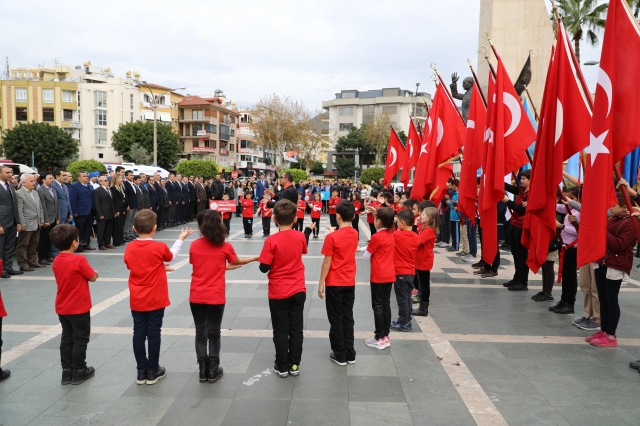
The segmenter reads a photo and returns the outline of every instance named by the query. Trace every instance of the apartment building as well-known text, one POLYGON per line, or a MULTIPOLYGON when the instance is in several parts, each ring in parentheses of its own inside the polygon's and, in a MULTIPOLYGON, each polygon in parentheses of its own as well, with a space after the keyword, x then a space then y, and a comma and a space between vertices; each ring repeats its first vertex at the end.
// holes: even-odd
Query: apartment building
POLYGON ((160 85, 148 83, 150 84, 139 84, 140 94, 140 101, 141 119, 145 121, 154 121, 153 101, 153 97, 159 96, 156 116, 157 122, 167 123, 171 124, 177 134, 179 130, 179 116, 180 114, 178 105, 184 99, 184 95, 171 90, 171 89, 160 85))
POLYGON ((273 175, 275 168, 273 165, 275 161, 274 155, 276 154, 264 149, 264 147, 252 131, 250 127, 251 117, 251 111, 246 109, 239 109, 240 119, 238 134, 239 144, 238 148, 237 169, 246 176, 250 177, 263 172, 267 175, 273 175))

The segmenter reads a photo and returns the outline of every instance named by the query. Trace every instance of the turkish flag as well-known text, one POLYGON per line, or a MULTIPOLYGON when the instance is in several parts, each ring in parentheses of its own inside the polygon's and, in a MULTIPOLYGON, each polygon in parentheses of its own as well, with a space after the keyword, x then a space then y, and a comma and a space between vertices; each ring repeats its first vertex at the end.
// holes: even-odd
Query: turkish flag
POLYGON ((484 126, 486 122, 487 109, 479 89, 474 81, 471 98, 465 138, 463 158, 462 157, 459 190, 458 210, 465 216, 471 219, 471 223, 475 223, 476 209, 476 201, 478 197, 477 186, 477 171, 482 165, 484 126))
POLYGON ((433 99, 433 103, 427 119, 427 127, 425 127, 425 134, 421 141, 420 148, 418 155, 418 159, 414 176, 412 189, 410 195, 412 199, 421 200, 428 195, 428 189, 426 183, 426 178, 427 174, 430 148, 429 147, 429 142, 433 134, 435 134, 433 123, 437 115, 437 107, 439 104, 438 100, 441 96, 441 87, 437 86, 433 99))
POLYGON ((596 261, 604 256, 606 250, 607 216, 606 211, 611 205, 610 195, 613 190, 613 182, 612 175, 613 165, 640 144, 640 105, 637 98, 637 84, 640 79, 640 28, 624 0, 610 0, 604 35, 588 151, 589 155, 586 163, 582 210, 588 212, 581 219, 578 242, 578 266, 596 261))
POLYGON ((390 125, 390 133, 387 152, 384 179, 385 188, 387 187, 391 181, 396 175, 404 163, 405 149, 401 141, 394 128, 390 125))
POLYGON ((525 150, 535 141, 536 135, 532 125, 527 116, 500 57, 498 57, 497 73, 495 83, 495 93, 490 96, 488 102, 490 104, 484 141, 482 208, 481 212, 483 231, 483 246, 482 255, 485 262, 491 264, 497 252, 497 205, 504 197, 504 176, 518 169, 528 161, 525 150))
POLYGON ((557 40, 554 54, 548 70, 531 175, 528 201, 523 230, 522 243, 529 249, 528 265, 535 274, 546 260, 549 243, 556 237, 556 187, 562 180, 563 162, 588 145, 589 135, 589 124, 591 120, 591 109, 587 98, 590 94, 584 92, 579 73, 575 66, 577 62, 564 27, 561 21, 557 23, 557 40))
POLYGON ((451 163, 444 163, 438 168, 437 173, 437 185, 431 194, 429 198, 437 205, 441 202, 448 190, 446 184, 449 179, 453 176, 453 167, 451 163))
POLYGON ((417 131, 413 121, 411 119, 410 124, 408 137, 406 145, 404 162, 402 169, 401 181, 404 185, 405 190, 407 190, 410 178, 410 170, 415 167, 418 161, 420 154, 420 147, 422 143, 422 137, 417 131))

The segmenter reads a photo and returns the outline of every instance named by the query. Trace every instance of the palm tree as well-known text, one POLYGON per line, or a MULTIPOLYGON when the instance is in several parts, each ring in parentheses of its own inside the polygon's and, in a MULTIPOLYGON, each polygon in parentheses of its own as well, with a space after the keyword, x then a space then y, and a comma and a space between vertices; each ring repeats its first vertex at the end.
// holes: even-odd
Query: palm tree
MULTIPOLYGON (((563 23, 567 30, 572 36, 575 52, 578 62, 580 61, 580 42, 586 34, 587 42, 594 46, 598 44, 599 39, 596 33, 599 30, 604 28, 605 24, 606 12, 608 9, 608 3, 598 4, 597 0, 557 0, 557 4, 560 15, 561 14, 563 23)), ((640 0, 631 0, 635 2, 640 0)))

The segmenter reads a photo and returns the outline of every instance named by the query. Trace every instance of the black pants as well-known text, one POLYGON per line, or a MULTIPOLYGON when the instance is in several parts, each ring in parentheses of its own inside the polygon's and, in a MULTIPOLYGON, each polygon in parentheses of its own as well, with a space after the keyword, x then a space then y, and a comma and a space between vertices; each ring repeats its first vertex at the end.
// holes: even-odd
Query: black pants
POLYGON ((162 228, 166 225, 164 225, 164 220, 163 216, 165 208, 162 206, 157 206, 154 210, 156 213, 157 217, 156 224, 158 228, 162 228))
POLYGON ((172 220, 174 224, 179 224, 181 221, 181 217, 182 203, 183 202, 179 201, 175 203, 173 211, 173 215, 172 220))
POLYGON ((411 322, 411 315, 412 307, 411 294, 414 287, 413 283, 414 275, 397 275, 394 285, 394 289, 398 306, 398 318, 397 323, 403 326, 411 322))
POLYGON ((124 230, 125 214, 121 213, 116 217, 115 217, 113 221, 112 234, 113 245, 118 246, 124 244, 124 230))
POLYGON ((303 313, 306 296, 305 292, 299 292, 285 299, 269 299, 269 303, 273 332, 273 340, 275 348, 275 367, 282 372, 288 371, 289 366, 294 364, 299 365, 301 360, 303 345, 303 332, 304 322, 303 313))
POLYGON ((312 223, 315 223, 316 225, 313 231, 313 235, 316 236, 320 235, 319 234, 320 228, 320 218, 312 218, 312 223))
POLYGON ((378 340, 389 335, 389 331, 391 319, 390 296, 393 283, 374 283, 370 283, 372 308, 374 316, 375 332, 375 339, 378 340))
POLYGON ((371 236, 373 236, 377 231, 376 227, 375 229, 375 224, 373 223, 369 223, 369 225, 371 236))
POLYGON ((578 287, 577 274, 577 247, 574 246, 565 250, 563 259, 562 282, 562 293, 561 298, 564 302, 573 306, 575 302, 578 287))
POLYGON ((262 221, 263 233, 264 235, 269 236, 270 235, 271 217, 262 217, 262 221))
POLYGON ((243 216, 243 224, 245 235, 252 235, 253 231, 253 222, 252 218, 244 218, 243 216))
POLYGON ((165 222, 169 225, 174 225, 174 221, 175 203, 172 202, 167 208, 165 214, 165 222))
MULTIPOLYGON (((546 261, 541 265, 543 288, 543 292, 548 295, 552 295, 552 289, 554 285, 555 278, 554 265, 555 261, 546 261)), ((575 292, 574 294, 574 301, 575 299, 575 292)))
POLYGON ((59 320, 61 324, 62 328, 60 347, 61 364, 63 369, 80 369, 86 367, 86 356, 87 346, 90 338, 91 322, 90 312, 74 315, 59 315, 59 320))
POLYGON ((49 259, 52 257, 51 248, 51 242, 49 236, 51 230, 56 226, 55 222, 50 224, 51 225, 45 228, 43 227, 40 228, 40 237, 38 245, 38 259, 41 260, 49 259))
POLYGON ((1 252, 0 256, 2 259, 2 268, 4 271, 13 269, 13 258, 15 254, 16 248, 16 243, 17 239, 15 237, 17 234, 17 225, 13 224, 12 226, 4 228, 4 233, 0 235, 0 248, 1 252))
POLYGON ((358 233, 358 238, 359 236, 359 223, 360 219, 359 216, 356 215, 352 221, 352 226, 358 233))
POLYGON ((133 350, 137 365, 137 370, 156 370, 158 366, 161 342, 161 330, 165 309, 161 308, 153 311, 141 312, 131 310, 134 322, 133 333, 133 350), (145 345, 146 340, 148 348, 148 359, 147 352, 145 345))
POLYGON ((336 214, 329 214, 330 224, 331 227, 337 228, 338 226, 336 216, 336 214))
POLYGON ((529 267, 526 263, 528 256, 528 250, 521 244, 522 228, 514 226, 509 226, 508 231, 508 239, 515 266, 515 271, 513 279, 517 282, 526 285, 528 284, 529 267))
POLYGON ((297 218, 297 220, 294 225, 294 229, 299 230, 297 231, 303 232, 304 230, 304 218, 297 218))
POLYGON ((189 201, 187 205, 187 216, 188 220, 193 220, 195 212, 195 201, 189 201))
POLYGON ((611 336, 615 336, 621 313, 618 298, 622 280, 611 280, 606 278, 607 266, 601 266, 595 269, 594 273, 600 302, 601 330, 611 336))
POLYGON ((223 219, 223 222, 226 228, 227 234, 228 237, 230 234, 230 219, 223 219))
POLYGON ((99 246, 106 246, 111 244, 111 237, 113 230, 113 225, 114 219, 102 219, 104 220, 97 219, 97 241, 99 246))
POLYGON ((74 217, 75 225, 79 232, 80 247, 90 245, 90 240, 93 221, 93 215, 88 215, 84 216, 80 216, 74 217))
POLYGON ((419 292, 421 297, 421 300, 428 303, 430 300, 430 271, 424 270, 416 270, 420 288, 419 292))
POLYGON ((220 335, 221 324, 223 317, 225 305, 221 304, 216 305, 189 303, 194 320, 196 332, 195 339, 195 347, 198 360, 204 360, 208 356, 219 357, 221 344, 220 339, 220 335), (208 353, 207 350, 207 341, 208 343, 208 353))
POLYGON ((450 240, 451 227, 450 222, 450 218, 449 213, 448 211, 443 213, 442 218, 442 231, 441 240, 446 243, 448 244, 450 240))
POLYGON ((330 323, 330 328, 329 337, 332 351, 333 351, 337 360, 341 362, 351 361, 355 360, 356 353, 354 347, 354 323, 353 309, 355 298, 355 286, 328 286, 325 288, 326 294, 326 307, 328 319, 330 323))

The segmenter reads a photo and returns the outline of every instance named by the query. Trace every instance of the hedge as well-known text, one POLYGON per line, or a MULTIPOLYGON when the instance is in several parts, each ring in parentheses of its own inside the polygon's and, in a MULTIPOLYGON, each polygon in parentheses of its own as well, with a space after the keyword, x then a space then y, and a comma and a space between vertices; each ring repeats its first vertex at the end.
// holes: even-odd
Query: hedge
POLYGON ((287 172, 291 173, 294 179, 294 182, 300 182, 298 181, 307 179, 307 174, 304 170, 296 169, 282 169, 279 175, 281 176, 285 173, 287 172))
POLYGON ((373 179, 377 184, 379 180, 384 177, 385 168, 379 167, 372 167, 363 169, 361 174, 360 181, 365 184, 370 184, 373 179))
POLYGON ((94 172, 106 172, 107 170, 106 166, 102 163, 98 161, 93 159, 83 160, 75 161, 71 163, 67 166, 66 171, 71 173, 74 180, 76 180, 78 172, 85 171, 89 173, 94 172))
POLYGON ((217 164, 210 160, 184 160, 179 163, 176 169, 177 173, 183 175, 189 176, 190 175, 198 176, 202 176, 206 179, 214 178, 218 172, 219 168, 217 164))

